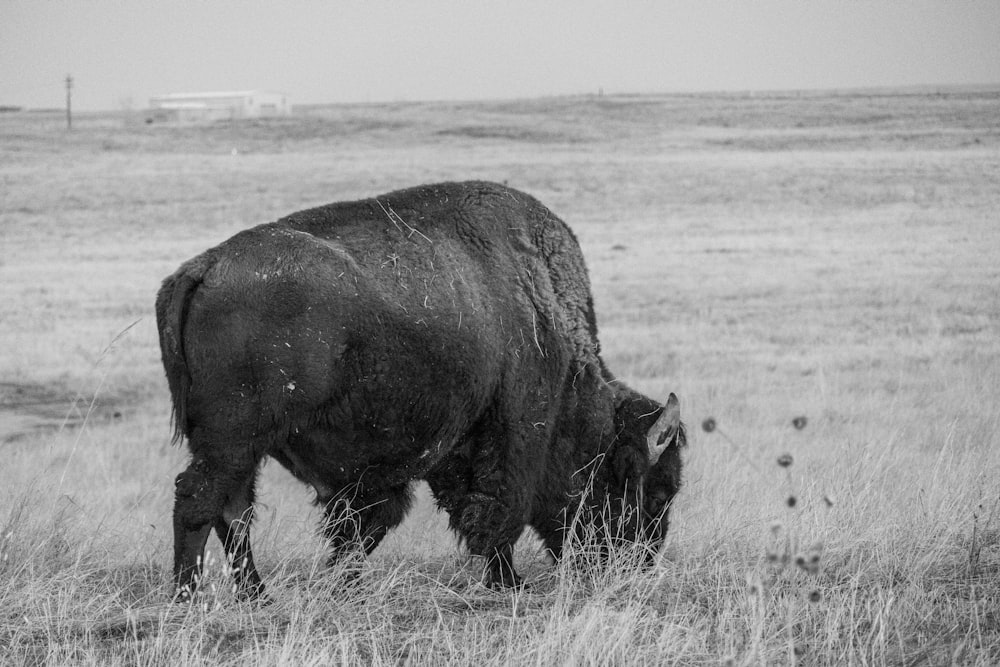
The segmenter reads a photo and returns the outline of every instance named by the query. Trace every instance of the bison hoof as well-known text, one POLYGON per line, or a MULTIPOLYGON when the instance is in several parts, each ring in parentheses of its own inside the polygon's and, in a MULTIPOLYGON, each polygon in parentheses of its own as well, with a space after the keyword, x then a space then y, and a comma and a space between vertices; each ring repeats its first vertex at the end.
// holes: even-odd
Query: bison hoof
POLYGON ((487 577, 486 584, 494 590, 500 591, 504 591, 512 589, 516 589, 519 591, 524 591, 529 587, 520 576, 512 572, 506 572, 501 575, 492 575, 487 577))
POLYGON ((236 597, 240 602, 261 607, 270 605, 274 601, 265 593, 263 584, 258 586, 250 587, 243 589, 236 590, 236 597))
POLYGON ((261 592, 253 596, 245 595, 239 596, 240 602, 255 607, 266 607, 271 605, 275 602, 270 596, 262 592, 261 592))
POLYGON ((187 586, 175 589, 171 602, 179 604, 189 604, 194 602, 195 596, 190 587, 187 586))

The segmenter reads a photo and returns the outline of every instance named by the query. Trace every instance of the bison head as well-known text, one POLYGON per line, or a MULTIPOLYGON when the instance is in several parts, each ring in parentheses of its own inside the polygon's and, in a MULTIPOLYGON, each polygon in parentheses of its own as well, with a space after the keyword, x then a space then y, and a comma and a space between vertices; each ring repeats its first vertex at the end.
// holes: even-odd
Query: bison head
POLYGON ((602 544, 643 542, 647 548, 647 562, 651 561, 666 537, 670 504, 681 485, 681 463, 680 450, 686 443, 686 433, 680 418, 679 400, 671 393, 664 406, 630 389, 621 389, 617 398, 614 420, 615 438, 606 455, 602 484, 595 486, 592 498, 592 520, 583 528, 602 544))

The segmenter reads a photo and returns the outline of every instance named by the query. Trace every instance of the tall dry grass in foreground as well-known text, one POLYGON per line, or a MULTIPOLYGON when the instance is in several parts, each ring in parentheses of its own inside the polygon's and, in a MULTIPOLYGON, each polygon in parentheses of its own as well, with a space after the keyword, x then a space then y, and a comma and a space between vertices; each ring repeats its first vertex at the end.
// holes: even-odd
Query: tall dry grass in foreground
MULTIPOLYGON (((911 455, 891 434, 906 428, 888 421, 886 438, 838 444, 821 422, 796 433, 790 424, 759 426, 759 432, 794 451, 790 467, 744 450, 745 459, 708 434, 694 439, 688 495, 675 511, 675 535, 653 569, 642 570, 638 550, 619 549, 605 568, 586 570, 567 562, 549 566, 530 542, 518 551, 532 585, 523 593, 496 593, 481 586, 478 563, 457 552, 438 518, 414 516, 349 584, 340 570, 323 567, 325 552, 305 519, 304 493, 287 487, 272 515, 266 506, 254 540, 275 603, 261 608, 237 603, 214 540, 206 575, 205 594, 195 606, 169 604, 169 468, 155 453, 163 447, 159 433, 127 426, 92 429, 105 442, 101 456, 82 455, 60 491, 48 485, 60 470, 32 472, 38 459, 14 458, 15 469, 29 479, 6 516, 0 570, 0 628, 5 664, 507 664, 555 664, 772 663, 881 664, 966 662, 988 664, 1000 653, 998 562, 1000 519, 994 477, 1000 455, 981 446, 995 436, 996 421, 971 431, 952 425, 930 430, 944 439, 911 455), (424 533, 430 524, 433 536, 411 541, 407 535, 424 533)), ((47 461, 67 460, 80 444, 72 433, 56 437, 47 461)))
POLYGON ((1000 304, 998 263, 1000 192, 996 96, 983 95, 768 98, 709 96, 317 109, 286 122, 185 128, 148 128, 105 117, 84 118, 70 137, 43 116, 3 117, 0 205, 0 337, 0 664, 738 664, 996 664, 1000 659, 1000 304), (480 564, 461 553, 423 488, 411 515, 348 583, 340 569, 328 570, 308 492, 274 464, 265 467, 252 543, 274 604, 252 608, 233 599, 214 536, 204 598, 195 606, 170 605, 172 479, 184 467, 184 450, 169 445, 168 401, 159 365, 151 303, 158 281, 184 259, 245 227, 311 205, 443 178, 503 179, 538 196, 578 232, 591 272, 605 358, 619 377, 654 397, 677 391, 692 436, 667 546, 651 570, 636 568, 637 552, 625 549, 598 571, 547 563, 530 535, 520 543, 516 560, 531 589, 499 594, 480 585, 480 564), (31 430, 41 418, 27 397, 56 403, 62 430, 31 430))

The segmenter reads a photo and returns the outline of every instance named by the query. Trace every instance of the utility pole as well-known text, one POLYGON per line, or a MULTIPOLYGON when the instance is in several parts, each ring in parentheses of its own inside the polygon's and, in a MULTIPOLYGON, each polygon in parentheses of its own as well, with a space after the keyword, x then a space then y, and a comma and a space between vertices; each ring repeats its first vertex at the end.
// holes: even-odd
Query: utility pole
POLYGON ((73 85, 73 79, 71 75, 67 75, 65 80, 66 88, 66 109, 67 129, 72 130, 71 96, 71 92, 73 85))

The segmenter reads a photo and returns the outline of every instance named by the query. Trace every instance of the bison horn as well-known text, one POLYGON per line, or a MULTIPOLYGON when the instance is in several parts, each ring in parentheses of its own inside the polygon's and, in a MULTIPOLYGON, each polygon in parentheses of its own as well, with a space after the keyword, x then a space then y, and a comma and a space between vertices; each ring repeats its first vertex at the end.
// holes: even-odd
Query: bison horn
POLYGON ((679 402, 675 394, 671 393, 657 420, 647 433, 647 442, 649 453, 649 460, 650 466, 655 465, 664 451, 674 442, 680 427, 680 413, 679 402))

